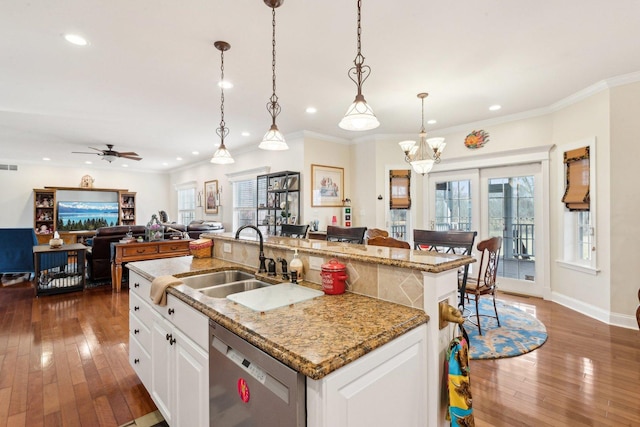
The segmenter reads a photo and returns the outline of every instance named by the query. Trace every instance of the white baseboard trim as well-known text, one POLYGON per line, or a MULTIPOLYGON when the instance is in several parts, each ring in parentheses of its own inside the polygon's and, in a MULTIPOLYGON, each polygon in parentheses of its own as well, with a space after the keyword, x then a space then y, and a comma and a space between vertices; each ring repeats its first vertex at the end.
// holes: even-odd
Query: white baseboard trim
POLYGON ((617 326, 632 329, 636 329, 638 327, 635 316, 631 316, 623 314, 610 312, 567 296, 556 292, 552 292, 552 301, 609 325, 617 326))

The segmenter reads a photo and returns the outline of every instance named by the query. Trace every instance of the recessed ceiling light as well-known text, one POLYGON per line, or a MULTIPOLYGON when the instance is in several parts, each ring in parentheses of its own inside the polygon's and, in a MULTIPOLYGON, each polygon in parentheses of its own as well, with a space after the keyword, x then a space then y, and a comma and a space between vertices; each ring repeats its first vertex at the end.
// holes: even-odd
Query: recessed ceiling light
POLYGON ((431 124, 435 124, 438 122, 434 119, 430 119, 432 120, 428 120, 427 123, 428 124, 433 125, 431 124))
POLYGON ((197 151, 192 151, 192 155, 199 155, 199 152, 197 151))
POLYGON ((489 110, 492 111, 496 111, 501 109, 501 106, 496 104, 497 105, 493 105, 489 107, 489 110))
POLYGON ((88 160, 83 163, 87 164, 93 164, 93 162, 88 160))
POLYGON ((305 111, 308 113, 312 114, 317 112, 317 109, 314 107, 307 107, 305 111))
POLYGON ((162 165, 164 166, 168 166, 168 163, 167 162, 163 162, 162 165))
POLYGON ((218 82, 218 86, 224 89, 228 89, 233 88, 233 84, 229 81, 225 80, 221 80, 223 81, 218 82))
POLYGON ((125 168, 129 167, 128 166, 128 164, 122 164, 121 166, 125 168))
POLYGON ((176 157, 177 162, 178 161, 182 161, 183 160, 182 157, 176 157))
POLYGON ((88 43, 86 39, 81 36, 74 34, 65 34, 64 37, 68 42, 78 46, 86 46, 88 43))
POLYGON ((241 133, 242 136, 247 137, 251 135, 250 132, 245 131, 241 133))
POLYGON ((51 159, 47 157, 43 157, 42 160, 45 161, 50 161, 51 159))

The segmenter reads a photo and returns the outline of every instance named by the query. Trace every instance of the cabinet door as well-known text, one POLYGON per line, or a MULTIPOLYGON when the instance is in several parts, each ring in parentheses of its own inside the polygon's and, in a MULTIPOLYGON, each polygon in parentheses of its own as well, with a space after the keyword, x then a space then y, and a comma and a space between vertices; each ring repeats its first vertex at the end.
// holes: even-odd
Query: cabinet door
POLYGON ((152 349, 151 356, 151 388, 150 393, 156 405, 169 425, 173 424, 172 418, 173 414, 173 402, 175 390, 174 386, 175 380, 175 368, 174 345, 170 344, 174 338, 173 333, 173 329, 170 323, 163 319, 155 310, 153 313, 154 317, 151 334, 151 345, 152 349))
POLYGON ((175 352, 175 377, 176 381, 175 388, 175 401, 174 422, 176 426, 209 426, 209 365, 208 354, 183 334, 176 330, 174 333, 176 337, 175 352))

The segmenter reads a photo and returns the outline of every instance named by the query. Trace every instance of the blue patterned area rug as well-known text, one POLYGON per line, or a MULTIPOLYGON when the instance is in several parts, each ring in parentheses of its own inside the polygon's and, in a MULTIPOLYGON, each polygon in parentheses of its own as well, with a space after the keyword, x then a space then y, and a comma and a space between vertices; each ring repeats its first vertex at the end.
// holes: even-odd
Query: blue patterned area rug
MULTIPOLYGON (((545 326, 532 315, 500 300, 496 300, 497 309, 501 326, 498 327, 495 318, 480 317, 483 335, 479 335, 477 326, 469 321, 476 322, 475 311, 475 305, 474 301, 466 302, 464 316, 466 320, 464 326, 469 336, 470 344, 470 358, 475 360, 482 359, 494 359, 512 357, 527 353, 541 346, 547 339, 547 332, 545 326)), ((494 315, 493 305, 490 297, 480 298, 479 307, 481 316, 483 313, 494 315)))

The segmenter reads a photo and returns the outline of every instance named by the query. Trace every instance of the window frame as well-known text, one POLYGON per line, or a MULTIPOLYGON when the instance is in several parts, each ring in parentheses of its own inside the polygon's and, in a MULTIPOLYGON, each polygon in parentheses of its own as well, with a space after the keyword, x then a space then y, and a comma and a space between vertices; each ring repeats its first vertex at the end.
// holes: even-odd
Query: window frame
POLYGON ((564 161, 564 153, 584 147, 588 147, 589 153, 589 211, 584 211, 569 210, 561 200, 557 200, 559 208, 558 226, 562 233, 558 249, 559 257, 556 261, 559 266, 593 275, 597 275, 599 271, 597 261, 597 238, 596 219, 597 197, 596 177, 597 173, 596 160, 596 137, 592 137, 558 146, 558 175, 559 195, 565 194, 566 183, 567 165, 564 161), (591 248, 590 259, 585 259, 580 256, 581 247, 584 243, 579 232, 580 222, 580 215, 589 212, 589 231, 591 248))
POLYGON ((177 223, 187 225, 195 219, 196 213, 196 198, 197 182, 195 181, 188 182, 176 185, 176 191, 177 223), (186 191, 192 191, 192 204, 186 209, 181 206, 182 197, 180 193, 186 191), (192 217, 191 221, 186 222, 185 217, 192 217), (190 213, 190 215, 185 215, 185 213, 190 213))

